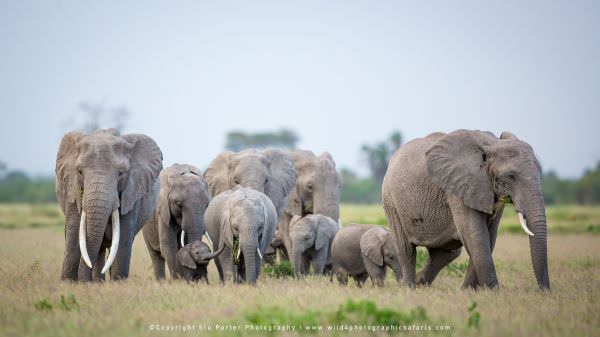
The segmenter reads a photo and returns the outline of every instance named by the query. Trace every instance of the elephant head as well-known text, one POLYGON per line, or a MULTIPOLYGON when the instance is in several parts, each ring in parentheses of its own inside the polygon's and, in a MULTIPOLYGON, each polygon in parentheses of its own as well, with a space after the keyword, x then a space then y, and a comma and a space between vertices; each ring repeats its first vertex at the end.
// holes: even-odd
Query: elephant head
POLYGON ((288 198, 288 203, 287 207, 288 213, 296 215, 318 214, 322 214, 336 221, 339 221, 339 208, 341 184, 341 180, 332 157, 328 152, 324 152, 319 156, 315 156, 311 151, 299 150, 288 152, 297 172, 297 177, 295 189, 288 198))
POLYGON ((226 245, 231 248, 234 253, 236 259, 243 255, 246 279, 247 282, 254 284, 258 276, 258 269, 260 265, 262 257, 266 253, 273 236, 277 220, 277 215, 274 207, 270 199, 264 194, 250 188, 238 188, 232 193, 225 202, 221 216, 221 241, 220 245, 226 245), (233 243, 237 240, 237 244, 233 243))
POLYGON ((200 240, 206 231, 204 220, 204 214, 210 200, 210 196, 208 191, 208 187, 199 169, 191 165, 181 164, 175 164, 161 171, 160 176, 161 188, 157 205, 157 214, 160 216, 162 223, 169 224, 174 221, 181 229, 181 246, 185 245, 185 237, 190 242, 200 240))
POLYGON ((203 242, 199 241, 194 241, 187 245, 182 248, 182 252, 178 254, 178 259, 182 265, 191 269, 196 269, 198 265, 207 265, 210 261, 210 260, 215 258, 221 254, 225 247, 225 246, 220 247, 217 251, 211 252, 209 246, 203 242))
POLYGON ((360 241, 361 254, 374 264, 380 267, 388 266, 392 268, 398 281, 401 279, 402 274, 400 264, 398 258, 398 249, 395 240, 389 231, 380 227, 373 227, 364 233, 361 238, 360 241))
POLYGON ((296 173, 292 162, 288 156, 281 151, 276 149, 257 150, 249 149, 237 153, 227 151, 216 157, 205 171, 204 176, 209 186, 210 192, 213 197, 222 192, 238 186, 248 187, 265 194, 270 198, 276 209, 278 217, 283 213, 287 195, 292 189, 296 180, 296 173))
POLYGON ((494 207, 504 200, 510 200, 518 213, 522 228, 529 234, 531 258, 538 285, 543 289, 549 288, 549 282, 547 256, 547 230, 545 206, 541 189, 541 168, 530 145, 508 132, 503 132, 499 139, 489 132, 458 130, 446 135, 433 145, 426 153, 427 172, 432 181, 446 192, 461 197, 465 206, 490 215, 499 209, 494 207))
POLYGON ((106 129, 87 134, 76 132, 67 133, 62 139, 57 156, 56 165, 56 195, 62 210, 67 215, 74 204, 80 216, 79 237, 79 246, 82 258, 88 267, 92 269, 92 261, 96 261, 109 219, 112 219, 112 241, 109 256, 101 272, 107 271, 116 257, 120 230, 120 216, 129 213, 141 198, 152 189, 162 167, 162 154, 156 143, 150 138, 141 134, 120 135, 115 129, 106 129))
POLYGON ((303 217, 296 215, 290 220, 290 237, 292 245, 292 250, 291 255, 296 275, 302 275, 302 254, 312 248, 317 252, 323 249, 327 250, 337 231, 339 225, 334 220, 326 216, 319 214, 312 214, 303 217))

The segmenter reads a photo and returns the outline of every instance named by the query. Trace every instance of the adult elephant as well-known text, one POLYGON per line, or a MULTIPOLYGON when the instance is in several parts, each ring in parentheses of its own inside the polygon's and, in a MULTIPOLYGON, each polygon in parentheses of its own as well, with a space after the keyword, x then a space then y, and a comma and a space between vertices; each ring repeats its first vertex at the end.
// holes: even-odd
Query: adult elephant
POLYGON ((142 229, 144 240, 148 249, 153 265, 155 276, 158 280, 165 278, 165 259, 172 277, 177 278, 176 258, 178 250, 188 243, 201 240, 206 230, 204 222, 204 214, 210 200, 208 188, 200 170, 195 166, 184 164, 174 164, 160 171, 160 191, 154 215, 142 229))
POLYGON ((65 251, 61 276, 62 280, 75 280, 90 281, 93 275, 94 280, 103 279, 103 274, 110 269, 111 279, 122 279, 128 277, 132 245, 134 237, 151 215, 155 205, 159 188, 157 179, 162 166, 162 154, 158 146, 150 137, 140 134, 121 135, 114 128, 86 134, 79 132, 69 132, 62 139, 57 156, 56 165, 56 195, 66 219, 65 228, 65 251), (105 263, 105 252, 110 247, 108 258, 105 263))
POLYGON ((547 258, 547 228, 544 202, 541 189, 541 168, 530 145, 508 132, 503 132, 499 139, 489 132, 458 130, 448 134, 434 133, 424 138, 416 139, 404 145, 393 155, 383 182, 382 194, 386 216, 397 238, 403 278, 409 286, 431 283, 441 269, 458 256, 463 245, 470 257, 463 287, 498 287, 498 282, 492 255, 505 202, 511 201, 518 213, 522 227, 529 235, 531 258, 536 279, 540 289, 550 289, 547 258), (415 272, 415 246, 426 246, 429 252, 429 262, 417 276, 415 272))
POLYGON ((280 218, 284 211, 287 196, 294 186, 296 179, 296 173, 292 161, 283 151, 275 149, 268 149, 262 150, 248 149, 237 153, 229 151, 223 152, 214 159, 204 173, 212 197, 238 186, 247 187, 266 194, 275 206, 277 213, 277 218, 280 218))
POLYGON ((273 237, 277 222, 277 216, 275 208, 269 197, 263 193, 247 187, 238 187, 219 194, 210 202, 205 214, 205 220, 207 231, 215 244, 221 249, 225 246, 221 255, 215 260, 221 281, 230 280, 238 282, 243 279, 250 284, 254 284, 259 276, 262 259, 273 237))
POLYGON ((290 227, 290 221, 294 215, 298 215, 302 217, 311 214, 321 214, 339 222, 339 210, 341 183, 341 179, 336 169, 335 163, 332 157, 328 152, 324 152, 317 157, 313 152, 305 150, 296 150, 286 152, 293 162, 297 175, 296 183, 293 189, 288 196, 286 209, 278 224, 278 231, 282 239, 282 243, 274 247, 280 249, 280 255, 283 259, 287 259, 291 250, 290 227))

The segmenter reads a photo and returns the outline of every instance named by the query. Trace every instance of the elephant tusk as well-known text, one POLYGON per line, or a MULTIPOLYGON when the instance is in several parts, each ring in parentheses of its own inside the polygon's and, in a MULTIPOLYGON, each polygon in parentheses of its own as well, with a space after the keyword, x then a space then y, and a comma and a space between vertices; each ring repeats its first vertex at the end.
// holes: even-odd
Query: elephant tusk
POLYGON ((237 254, 236 259, 239 259, 241 254, 241 249, 238 249, 238 253, 237 254))
POLYGON ((527 223, 522 213, 521 212, 517 212, 518 217, 522 228, 528 235, 533 236, 534 236, 534 233, 531 232, 527 225, 527 223))
POLYGON ((185 231, 182 230, 180 238, 181 246, 184 247, 185 245, 185 231))
POLYGON ((86 213, 83 209, 83 205, 82 204, 82 209, 80 222, 79 233, 79 245, 82 257, 85 263, 89 268, 93 268, 90 258, 87 251, 86 236, 86 213))
POLYGON ((212 253, 214 250, 214 246, 211 239, 210 240, 210 235, 209 237, 208 233, 207 231, 204 235, 206 238, 207 243, 212 253))
POLYGON ((257 252, 259 256, 259 257, 262 261, 263 257, 261 253, 259 248, 257 248, 257 252))
MULTIPOLYGON (((113 263, 117 255, 120 238, 120 217, 119 213, 118 208, 113 211, 112 216, 112 240, 111 245, 106 263, 102 269, 101 273, 104 274, 109 270, 113 263)), ((112 278, 112 273, 111 276, 112 278)))

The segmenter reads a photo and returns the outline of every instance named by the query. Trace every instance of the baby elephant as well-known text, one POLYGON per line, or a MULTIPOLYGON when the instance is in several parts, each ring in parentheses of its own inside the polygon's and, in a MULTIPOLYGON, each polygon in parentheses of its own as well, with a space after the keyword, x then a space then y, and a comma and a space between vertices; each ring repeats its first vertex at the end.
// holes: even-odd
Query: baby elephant
POLYGON ((387 230, 381 227, 375 225, 353 224, 342 228, 336 236, 332 244, 332 255, 333 271, 336 275, 340 283, 347 284, 348 276, 353 278, 360 287, 369 276, 376 286, 383 286, 386 273, 386 267, 391 267, 394 271, 397 280, 401 280, 401 271, 398 259, 398 249, 392 234, 387 230))
POLYGON ((303 217, 296 215, 291 219, 289 227, 290 228, 291 254, 293 264, 296 276, 304 275, 308 274, 311 262, 314 274, 321 275, 324 271, 326 266, 329 262, 331 254, 331 244, 339 228, 337 222, 326 216, 319 214, 310 214, 303 217))
POLYGON ((214 252, 212 252, 207 244, 201 241, 197 240, 184 246, 178 251, 176 259, 176 268, 179 276, 189 282, 196 282, 203 278, 208 285, 207 268, 210 260, 218 256, 223 251, 224 246, 214 252))

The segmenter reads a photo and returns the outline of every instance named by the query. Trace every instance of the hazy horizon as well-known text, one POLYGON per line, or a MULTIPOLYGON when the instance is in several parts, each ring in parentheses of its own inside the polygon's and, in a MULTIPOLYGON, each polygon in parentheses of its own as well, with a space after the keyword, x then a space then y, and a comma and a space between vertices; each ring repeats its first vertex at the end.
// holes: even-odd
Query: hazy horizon
POLYGON ((65 123, 78 113, 78 105, 83 101, 102 102, 108 107, 126 107, 131 113, 125 132, 145 133, 155 139, 163 151, 165 167, 177 161, 204 167, 224 148, 226 132, 233 130, 256 132, 290 128, 300 136, 299 147, 317 152, 330 151, 340 168, 348 167, 363 175, 368 171, 359 159, 360 144, 382 141, 394 130, 401 130, 405 141, 437 131, 446 132, 461 128, 489 130, 498 135, 506 129, 532 145, 545 171, 553 170, 563 177, 577 177, 600 161, 600 144, 596 135, 600 117, 600 3, 592 1, 570 2, 431 3, 369 2, 277 2, 227 3, 136 1, 127 2, 21 1, 0 3, 0 115, 0 159, 11 169, 22 169, 31 174, 52 174, 60 138, 68 130, 65 123))

